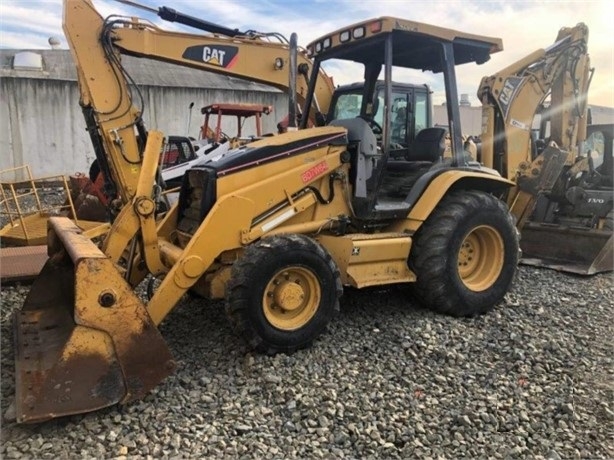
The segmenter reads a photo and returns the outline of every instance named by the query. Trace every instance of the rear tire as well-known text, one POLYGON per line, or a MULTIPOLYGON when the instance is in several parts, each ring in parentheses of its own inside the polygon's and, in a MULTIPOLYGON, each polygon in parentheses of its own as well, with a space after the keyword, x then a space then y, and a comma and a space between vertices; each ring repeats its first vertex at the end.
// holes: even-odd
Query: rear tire
POLYGON ((429 308, 454 316, 473 316, 487 312, 503 299, 513 280, 518 262, 519 250, 518 235, 511 216, 504 203, 483 191, 454 191, 444 198, 415 235, 409 263, 417 278, 414 289, 419 300, 429 308))
POLYGON ((317 242, 303 235, 282 235, 265 238, 246 248, 245 252, 233 266, 227 288, 226 312, 236 332, 243 337, 252 349, 269 354, 284 352, 289 353, 309 346, 326 328, 335 313, 339 311, 339 299, 342 289, 339 272, 330 255, 317 242))

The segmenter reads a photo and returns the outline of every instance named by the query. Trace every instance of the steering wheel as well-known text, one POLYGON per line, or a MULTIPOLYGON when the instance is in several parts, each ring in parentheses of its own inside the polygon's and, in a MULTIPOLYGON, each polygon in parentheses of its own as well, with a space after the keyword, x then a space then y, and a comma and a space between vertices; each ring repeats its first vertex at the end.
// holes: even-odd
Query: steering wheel
POLYGON ((383 128, 372 117, 365 115, 360 115, 356 118, 360 118, 367 122, 375 135, 382 135, 383 133, 383 128))
POLYGON ((221 144, 222 144, 231 140, 233 138, 222 131, 220 131, 219 141, 217 141, 221 144))

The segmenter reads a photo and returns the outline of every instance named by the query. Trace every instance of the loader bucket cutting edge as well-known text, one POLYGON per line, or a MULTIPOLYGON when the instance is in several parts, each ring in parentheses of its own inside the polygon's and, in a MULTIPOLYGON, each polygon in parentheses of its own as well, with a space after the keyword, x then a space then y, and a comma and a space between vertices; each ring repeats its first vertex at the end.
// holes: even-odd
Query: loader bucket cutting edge
POLYGON ((607 230, 566 228, 562 227, 536 223, 528 223, 522 230, 520 245, 523 253, 521 264, 549 268, 559 271, 585 275, 591 275, 614 270, 614 245, 612 232, 607 230))
POLYGON ((18 423, 39 422, 61 416, 86 412, 119 403, 125 403, 142 397, 175 369, 175 364, 168 348, 156 326, 151 320, 145 306, 137 297, 110 260, 67 218, 52 218, 49 222, 49 247, 50 257, 32 286, 22 309, 15 314, 16 414, 18 423))

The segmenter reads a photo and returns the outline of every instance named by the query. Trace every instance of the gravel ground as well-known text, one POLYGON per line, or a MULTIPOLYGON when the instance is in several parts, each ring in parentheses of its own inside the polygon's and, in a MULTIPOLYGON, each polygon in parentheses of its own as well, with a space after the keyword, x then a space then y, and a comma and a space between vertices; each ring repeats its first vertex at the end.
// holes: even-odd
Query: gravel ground
MULTIPOLYGON (((185 458, 461 458, 614 458, 613 366, 611 341, 614 312, 614 284, 610 274, 584 278, 521 266, 514 289, 492 313, 473 319, 453 319, 419 308, 410 300, 406 286, 345 292, 340 314, 312 348, 292 354, 271 357, 252 354, 232 332, 224 314, 222 303, 185 298, 160 327, 179 364, 179 370, 141 401, 37 425, 19 426, 4 420, 0 453, 3 458, 137 458, 146 457, 185 458)), ((14 395, 13 353, 10 315, 23 302, 28 286, 2 286, 2 353, 1 408, 4 415, 14 395)))
MULTIPOLYGON (((347 290, 341 300, 341 313, 312 348, 292 354, 271 357, 254 354, 232 333, 221 303, 185 298, 160 326, 180 368, 142 401, 35 425, 18 426, 6 418, 2 422, 0 454, 2 458, 358 458, 614 458, 614 368, 612 358, 614 283, 611 273, 587 278, 521 266, 513 289, 493 312, 475 319, 453 319, 417 307, 404 286, 363 290, 347 290)), ((14 398, 14 366, 11 314, 22 305, 29 286, 6 286, 1 288, 1 412, 6 414, 14 398)))

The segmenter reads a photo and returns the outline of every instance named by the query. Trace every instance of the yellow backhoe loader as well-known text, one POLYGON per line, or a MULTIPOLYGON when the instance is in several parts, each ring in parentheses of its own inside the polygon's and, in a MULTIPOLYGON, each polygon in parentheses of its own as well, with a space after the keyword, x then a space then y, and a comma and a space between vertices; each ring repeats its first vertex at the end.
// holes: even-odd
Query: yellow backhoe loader
MULTIPOLYGON (((15 318, 16 350, 16 412, 18 423, 35 422, 140 399, 174 370, 176 363, 157 327, 188 290, 210 299, 225 298, 227 314, 237 332, 258 352, 290 352, 309 346, 325 329, 339 307, 343 286, 362 287, 410 282, 423 305, 455 317, 487 313, 502 299, 512 282, 519 257, 518 231, 504 199, 511 200, 513 211, 522 213, 526 197, 548 189, 552 160, 567 155, 552 145, 544 151, 543 174, 533 170, 515 183, 492 169, 468 160, 462 146, 455 65, 484 62, 502 47, 502 40, 389 17, 360 22, 328 34, 310 45, 314 65, 304 97, 303 114, 314 106, 321 63, 331 59, 359 62, 365 71, 359 116, 329 120, 327 125, 307 129, 308 117, 301 117, 301 129, 254 142, 228 152, 223 158, 190 169, 184 177, 178 201, 161 219, 156 219, 156 170, 164 134, 145 128, 135 92, 121 62, 121 53, 139 55, 204 69, 230 62, 238 69, 245 65, 237 50, 212 48, 204 36, 163 32, 135 18, 100 17, 89 0, 64 0, 64 28, 77 68, 84 116, 98 159, 114 185, 122 207, 99 247, 66 218, 50 218, 48 236, 49 259, 15 318), (446 129, 421 129, 409 146, 393 142, 393 67, 427 70, 443 76, 447 101, 452 158, 444 160, 446 129), (137 297, 133 289, 149 275, 161 280, 146 303, 137 297), (382 124, 375 120, 374 94, 381 73, 384 83, 382 124)), ((289 45, 290 88, 296 80, 296 35, 289 45)), ((264 64, 275 63, 276 51, 264 64)), ((289 103, 291 123, 297 118, 289 103)))

